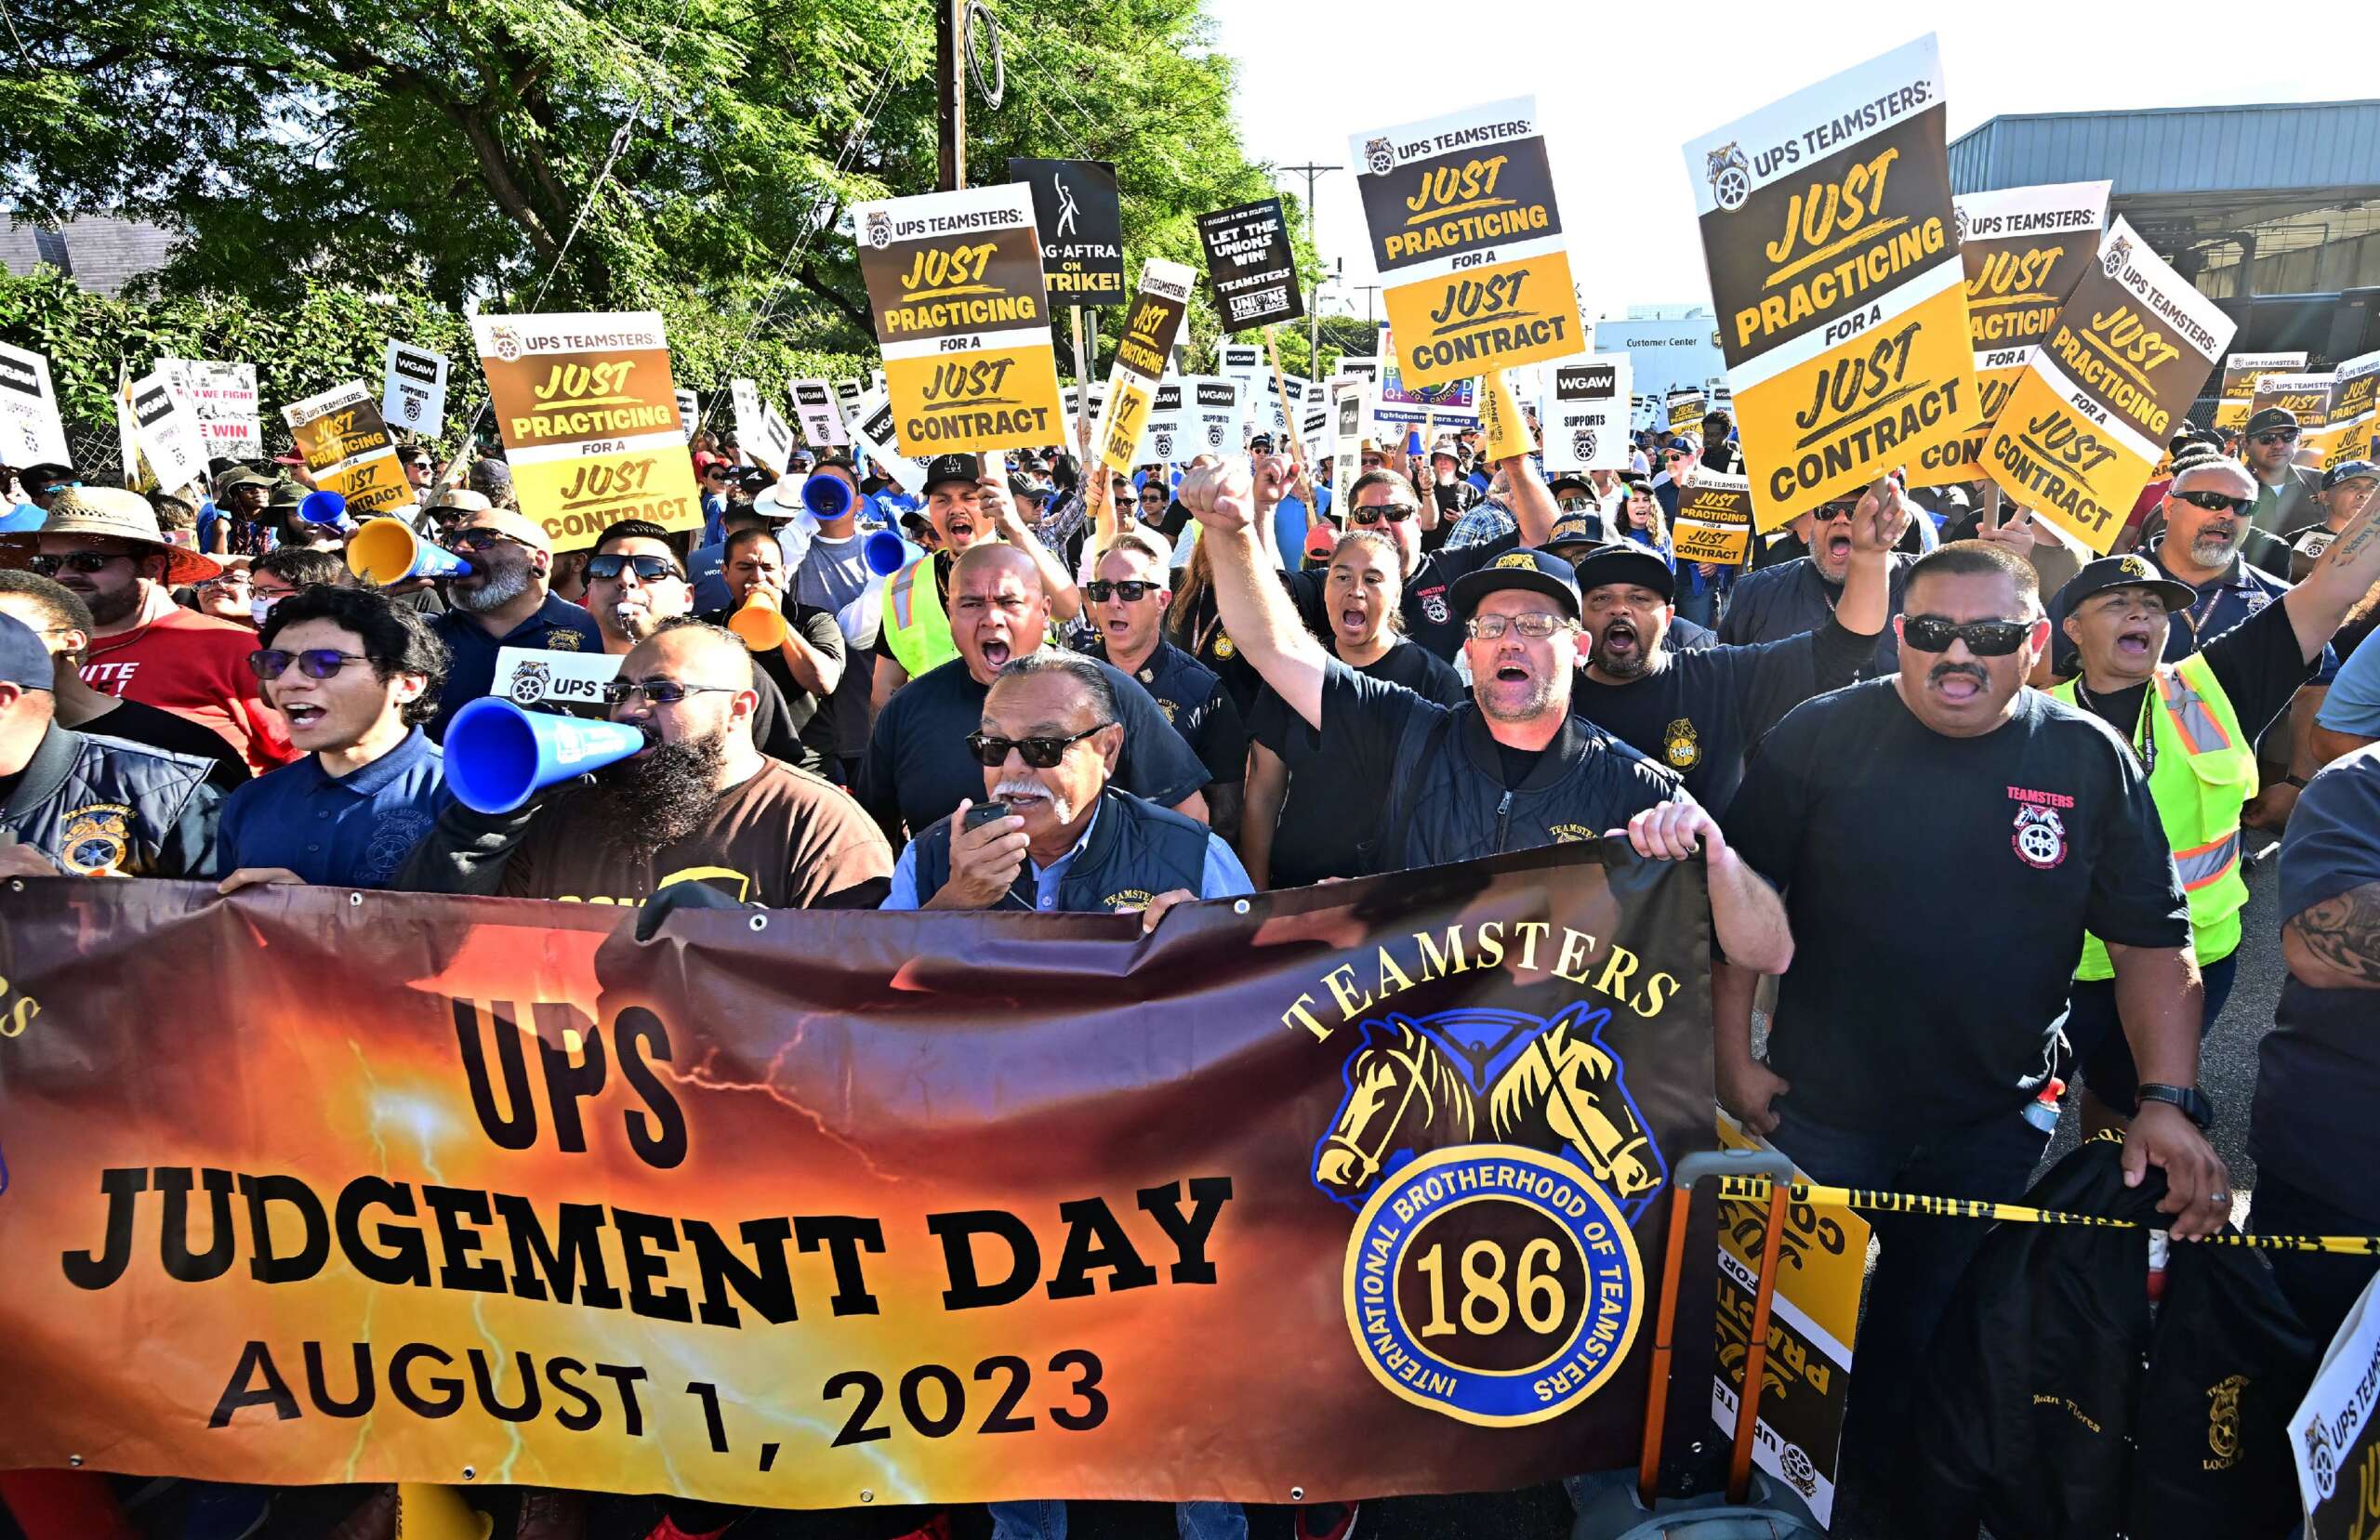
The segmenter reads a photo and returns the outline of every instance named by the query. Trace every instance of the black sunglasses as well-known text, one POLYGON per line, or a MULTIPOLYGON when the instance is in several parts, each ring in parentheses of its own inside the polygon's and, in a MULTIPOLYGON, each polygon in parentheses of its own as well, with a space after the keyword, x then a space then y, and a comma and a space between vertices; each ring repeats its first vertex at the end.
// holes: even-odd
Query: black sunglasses
POLYGON ((1093 580, 1083 585, 1083 593, 1092 602, 1104 603, 1112 597, 1120 597, 1125 602, 1138 602, 1154 593, 1163 591, 1165 586, 1150 580, 1093 580))
POLYGON ((277 649, 263 649, 248 653, 248 663, 255 676, 262 680, 278 679, 294 662, 307 677, 319 680, 332 678, 350 663, 370 661, 363 655, 344 653, 332 649, 318 649, 298 652, 277 649))
POLYGON ((618 579, 624 569, 632 570, 639 580, 647 584, 667 578, 683 581, 684 574, 670 559, 653 555, 628 555, 620 553, 605 553, 588 558, 585 569, 586 577, 595 581, 613 581, 618 579))
POLYGON ((2299 437, 2299 431, 2295 429, 2271 430, 2258 433, 2254 436, 2253 441, 2260 445, 2268 446, 2279 443, 2294 442, 2299 437))
POLYGON ((1385 521, 1402 522, 1416 516, 1418 509, 1401 505, 1388 505, 1380 507, 1355 508, 1350 513, 1351 521, 1359 526, 1368 526, 1385 521))
POLYGON ((1004 764, 1011 750, 1017 752, 1028 767, 1043 770, 1055 768, 1062 760, 1067 748, 1113 724, 1102 724, 1066 737, 1037 737, 1014 740, 991 736, 979 731, 968 735, 965 741, 970 751, 985 768, 997 768, 1004 764))
POLYGON ((2255 499, 2240 497, 2210 491, 2192 491, 2172 494, 2175 498, 2206 510, 2241 512, 2253 507, 2255 499))
POLYGON ((1901 639, 1903 648, 1931 654, 1946 652, 1953 639, 1964 641, 1970 652, 1979 657, 1999 657, 2016 652, 2031 629, 2026 622, 1983 621, 1959 625, 1933 617, 1904 618, 1901 639))
POLYGON ((37 555, 28 559, 26 567, 37 575, 54 578, 61 569, 86 574, 97 573, 112 561, 137 559, 128 553, 107 553, 82 551, 60 555, 37 555))
POLYGON ((453 551, 467 552, 483 550, 503 544, 509 544, 526 549, 535 549, 528 543, 500 532, 489 529, 467 529, 453 535, 447 543, 453 551))
POLYGON ((601 688, 602 698, 608 706, 622 705, 640 693, 656 706, 679 704, 691 694, 707 692, 737 693, 734 687, 688 685, 676 680, 659 679, 644 682, 614 679, 603 683, 601 688))

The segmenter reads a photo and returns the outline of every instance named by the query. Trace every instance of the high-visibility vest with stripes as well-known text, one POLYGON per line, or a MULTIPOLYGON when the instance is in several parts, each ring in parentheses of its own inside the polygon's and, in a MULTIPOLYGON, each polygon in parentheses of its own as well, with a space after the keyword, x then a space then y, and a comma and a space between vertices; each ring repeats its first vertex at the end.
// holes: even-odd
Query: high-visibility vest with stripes
MULTIPOLYGON (((2254 747, 2203 654, 2194 653, 2176 664, 2158 665, 2148 713, 2156 758, 2148 782, 2188 897, 2197 959, 2203 965, 2228 956, 2237 948, 2248 893, 2240 867, 2242 807, 2259 789, 2254 747)), ((2114 977, 2109 955, 2099 939, 2088 935, 2077 979, 2102 980, 2114 977)), ((2075 704, 2075 680, 2055 689, 2056 697, 2075 704)))
POLYGON ((912 680, 959 655, 935 581, 932 556, 929 553, 903 567, 887 581, 880 631, 884 647, 912 680))

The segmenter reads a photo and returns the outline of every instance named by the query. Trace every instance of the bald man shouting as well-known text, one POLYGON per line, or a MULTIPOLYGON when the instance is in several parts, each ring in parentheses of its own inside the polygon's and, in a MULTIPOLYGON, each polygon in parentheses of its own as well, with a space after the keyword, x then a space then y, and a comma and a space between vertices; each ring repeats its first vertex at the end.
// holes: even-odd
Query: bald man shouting
MULTIPOLYGON (((991 683, 1012 659, 1038 652, 1048 645, 1051 602, 1036 559, 1014 545, 984 543, 964 550, 952 570, 949 624, 959 656, 914 678, 887 700, 876 721, 854 789, 861 803, 896 844, 950 817, 962 800, 982 798, 984 767, 972 757, 966 740, 979 729, 991 683)), ((1205 823, 1209 814, 1201 789, 1210 772, 1171 728, 1147 691, 1128 674, 1103 664, 1116 693, 1126 742, 1111 779, 1117 788, 1205 823)))

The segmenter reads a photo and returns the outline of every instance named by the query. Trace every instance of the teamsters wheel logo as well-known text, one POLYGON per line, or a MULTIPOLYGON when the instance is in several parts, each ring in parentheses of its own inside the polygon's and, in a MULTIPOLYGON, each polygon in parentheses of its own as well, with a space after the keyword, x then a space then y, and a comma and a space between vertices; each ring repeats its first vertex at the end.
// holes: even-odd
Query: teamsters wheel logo
POLYGON ((497 357, 506 362, 515 361, 522 355, 523 349, 520 336, 516 329, 509 325, 496 325, 492 332, 493 348, 497 357))
POLYGON ((1574 431, 1572 438, 1572 447, 1575 457, 1583 462, 1592 460, 1595 455, 1598 445, 1597 436, 1593 428, 1580 428, 1574 431))
POLYGON ((1741 207, 1748 199, 1751 189, 1749 162, 1736 140, 1708 153, 1707 173, 1719 208, 1731 212, 1741 207))
POLYGON ((1598 1391, 1627 1359, 1642 1312, 1644 1271, 1630 1227, 1666 1182, 1667 1165, 1625 1086, 1623 1061, 1600 1037, 1611 1012, 1575 1002, 1551 1017, 1484 1007, 1367 1020, 1343 1069, 1345 1095, 1315 1152, 1314 1186, 1335 1202, 1358 1208, 1345 1260, 1342 1298, 1351 1334, 1370 1373, 1395 1396, 1470 1425, 1510 1428, 1554 1418, 1598 1391))
POLYGON ((1173 456, 1173 435, 1169 431, 1159 431, 1153 436, 1152 449, 1155 458, 1159 462, 1170 462, 1173 456))
POLYGON ((1209 424, 1206 429, 1207 441, 1210 448, 1222 448, 1224 438, 1223 427, 1219 424, 1209 424))
POLYGON ((2103 257, 2103 269, 2109 278, 2118 277, 2125 266, 2132 249, 2131 242, 2128 236, 2119 236, 2111 244, 2103 257))
POLYGON ((873 248, 881 248, 892 244, 893 229, 890 215, 882 211, 872 211, 866 218, 864 230, 865 244, 873 248))
POLYGON ((1387 175, 1394 167, 1394 157, 1390 139, 1384 136, 1368 139, 1366 146, 1366 161, 1368 171, 1374 175, 1387 175))

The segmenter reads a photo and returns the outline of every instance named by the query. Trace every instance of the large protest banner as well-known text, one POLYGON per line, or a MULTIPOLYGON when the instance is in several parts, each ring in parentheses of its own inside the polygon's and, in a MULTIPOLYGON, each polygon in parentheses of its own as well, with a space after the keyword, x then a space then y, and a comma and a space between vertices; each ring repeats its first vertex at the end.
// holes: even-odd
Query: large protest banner
POLYGON ((1011 157, 1007 164, 1010 181, 1030 188, 1048 293, 1058 303, 1092 307, 1122 305, 1127 296, 1119 193, 1114 165, 1096 161, 1048 160, 1011 157))
POLYGON ((65 438, 56 393, 46 356, 0 342, 0 464, 27 468, 41 463, 70 465, 72 458, 65 438))
POLYGON ((1566 357, 1586 347, 1546 150, 1533 98, 1521 98, 1350 138, 1374 261, 1385 285, 1382 297, 1406 384, 1424 388, 1478 375, 1489 369, 1566 357))
MULTIPOLYGON (((1671 1170, 1712 1140, 1706 903, 1699 865, 1646 862, 1595 839, 1461 866, 1181 909, 1146 941, 1135 917, 683 913, 644 945, 624 908, 277 888, 224 901, 202 884, 32 881, 0 893, 0 957, 16 1030, 0 1038, 0 1111, 12 1181, 0 1204, 0 1362, 15 1407, 0 1424, 0 1468, 67 1465, 261 1482, 484 1480, 800 1507, 1047 1496, 1275 1500, 1511 1487, 1635 1457, 1671 1170)), ((1680 1299, 1712 1299, 1707 1251, 1680 1299)))
POLYGON ((361 380, 342 385, 284 407, 284 416, 297 448, 317 487, 344 496, 348 517, 357 520, 391 515, 414 507, 418 499, 396 454, 393 441, 375 400, 361 380))
POLYGON ((1232 332, 1274 325, 1305 315, 1282 202, 1276 197, 1197 216, 1197 226, 1224 332, 1232 332))
POLYGON ((650 312, 475 315, 472 327, 522 512, 542 525, 557 551, 591 546, 613 523, 635 518, 671 531, 700 529, 704 520, 685 441, 661 314, 650 312))
POLYGON ((1195 279, 1192 270, 1183 264, 1150 257, 1144 261, 1138 292, 1126 313, 1126 324, 1118 341, 1094 443, 1101 461, 1111 469, 1128 476, 1140 462, 1139 451, 1147 435, 1154 397, 1187 308, 1195 279))
POLYGON ((1990 477, 2019 507, 2030 508, 2096 552, 2106 553, 2124 526, 2130 509, 2165 454, 2167 437, 2186 414, 2235 329, 2235 322, 2161 258, 2119 217, 2004 403, 1985 445, 1984 463, 1990 477))
POLYGON ((1911 485, 1936 485, 1977 480, 1986 475, 1979 457, 1989 430, 2036 347, 2050 335, 2061 308, 2098 247, 2111 182, 2097 181, 2016 188, 1957 195, 1954 205, 1965 285, 1977 397, 1967 426, 1953 441, 1926 450, 1909 465, 1911 485))
POLYGON ((2309 356, 2303 350, 2282 352, 2230 353, 2224 358, 2217 405, 2212 426, 2226 431, 2242 428, 2253 409, 2253 399, 2260 382, 2269 375, 2302 373, 2309 356))
POLYGON ((1937 41, 1930 35, 1776 102, 1686 147, 1743 455, 1755 480, 1763 532, 1951 441, 1974 416, 1976 399, 1965 296, 1949 187, 1942 79, 1937 41))
POLYGON ((1046 289, 1030 187, 1013 184, 862 204, 853 209, 861 268, 884 357, 898 450, 909 457, 1044 445, 1064 441, 1046 289))
POLYGON ((1624 354, 1597 354, 1558 361, 1544 370, 1544 388, 1540 406, 1545 471, 1550 472, 1626 468, 1630 463, 1629 412, 1631 361, 1624 354))

